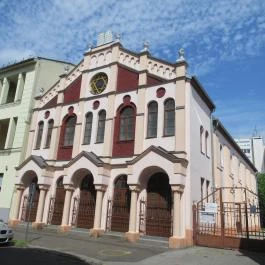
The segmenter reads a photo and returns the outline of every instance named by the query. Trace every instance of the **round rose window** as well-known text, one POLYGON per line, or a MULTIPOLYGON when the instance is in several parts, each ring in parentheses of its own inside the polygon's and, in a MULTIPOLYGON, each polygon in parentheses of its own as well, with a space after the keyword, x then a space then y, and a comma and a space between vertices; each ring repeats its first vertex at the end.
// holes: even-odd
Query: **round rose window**
POLYGON ((103 92, 104 91, 106 87, 108 82, 108 78, 106 74, 104 73, 98 73, 92 78, 90 83, 91 89, 91 93, 95 94, 99 94, 103 92))

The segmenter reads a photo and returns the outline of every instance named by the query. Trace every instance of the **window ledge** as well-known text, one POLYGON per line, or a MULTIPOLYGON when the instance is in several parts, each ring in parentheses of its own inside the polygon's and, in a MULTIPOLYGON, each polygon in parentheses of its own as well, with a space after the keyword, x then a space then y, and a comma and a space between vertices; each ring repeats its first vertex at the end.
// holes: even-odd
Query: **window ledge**
POLYGON ((173 135, 164 135, 161 137, 175 137, 174 133, 173 135))
POLYGON ((72 146, 60 146, 60 149, 72 149, 74 147, 72 146))
POLYGON ((149 136, 151 137, 147 137, 144 139, 154 139, 159 137, 156 136, 151 136, 153 137, 149 136))

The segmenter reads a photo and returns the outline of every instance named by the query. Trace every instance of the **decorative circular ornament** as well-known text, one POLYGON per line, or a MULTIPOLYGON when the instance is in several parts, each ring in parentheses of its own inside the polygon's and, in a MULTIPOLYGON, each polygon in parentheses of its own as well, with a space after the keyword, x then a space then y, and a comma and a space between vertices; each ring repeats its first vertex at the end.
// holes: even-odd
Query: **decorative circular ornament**
POLYGON ((98 109, 98 108, 100 104, 100 102, 98 101, 94 101, 93 104, 93 108, 94 110, 98 109))
POLYGON ((50 111, 46 111, 44 117, 46 120, 50 115, 50 111))
POLYGON ((156 94, 157 98, 162 98, 165 94, 166 91, 165 88, 161 87, 157 89, 156 94))
POLYGON ((68 114, 71 115, 74 111, 74 107, 72 106, 71 105, 68 109, 68 114))
POLYGON ((131 99, 130 95, 125 95, 123 98, 123 103, 125 104, 129 104, 131 100, 131 99))
POLYGON ((108 81, 108 76, 104 73, 98 73, 91 79, 90 83, 91 89, 91 93, 95 94, 99 94, 103 92, 105 89, 107 85, 108 81))

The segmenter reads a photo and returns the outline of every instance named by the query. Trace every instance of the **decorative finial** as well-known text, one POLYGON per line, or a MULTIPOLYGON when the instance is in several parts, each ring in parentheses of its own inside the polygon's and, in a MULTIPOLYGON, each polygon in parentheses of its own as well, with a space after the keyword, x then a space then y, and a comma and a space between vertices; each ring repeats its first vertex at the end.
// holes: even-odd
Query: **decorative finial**
POLYGON ((119 33, 116 33, 115 36, 116 40, 114 41, 119 42, 120 42, 120 39, 121 37, 119 33))
POLYGON ((88 46, 88 48, 87 52, 91 52, 93 47, 92 43, 91 42, 88 46))
POLYGON ((68 65, 67 64, 64 68, 65 72, 65 74, 67 74, 69 70, 70 69, 68 65))
POLYGON ((185 61, 185 58, 184 57, 185 53, 184 48, 180 48, 178 52, 179 59, 178 57, 177 62, 184 61, 185 61))
POLYGON ((144 48, 143 48, 142 52, 149 52, 149 42, 147 41, 146 40, 143 44, 144 48))

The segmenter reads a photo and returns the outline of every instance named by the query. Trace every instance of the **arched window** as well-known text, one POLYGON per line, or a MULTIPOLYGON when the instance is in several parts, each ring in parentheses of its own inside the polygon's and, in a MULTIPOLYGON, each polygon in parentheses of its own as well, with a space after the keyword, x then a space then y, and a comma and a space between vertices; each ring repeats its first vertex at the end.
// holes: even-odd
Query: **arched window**
POLYGON ((101 110, 98 115, 98 126, 96 142, 99 143, 105 142, 104 141, 105 126, 106 116, 106 112, 105 110, 101 110))
POLYGON ((86 118, 85 129, 83 143, 86 144, 90 144, 91 138, 92 126, 93 118, 93 114, 90 112, 86 114, 86 118))
POLYGON ((119 140, 122 141, 134 140, 134 124, 135 120, 134 109, 131 107, 126 107, 121 111, 120 116, 120 127, 119 140))
POLYGON ((167 99, 164 104, 164 136, 173 136, 175 133, 175 103, 173 99, 167 99))
POLYGON ((74 137, 75 131, 76 120, 76 116, 71 116, 69 117, 68 117, 65 123, 65 127, 64 136, 63 146, 73 146, 74 137))
POLYGON ((157 102, 152 101, 148 106, 148 113, 147 130, 147 138, 157 137, 157 128, 158 110, 158 106, 157 102))
POLYGON ((205 155, 208 156, 209 156, 209 142, 208 144, 209 140, 209 134, 207 130, 205 133, 205 155))
POLYGON ((49 148, 50 146, 52 134, 52 132, 54 124, 54 120, 52 118, 50 121, 49 119, 48 126, 47 135, 45 148, 49 148))
POLYGON ((42 137, 43 133, 44 123, 43 121, 40 121, 38 125, 38 131, 36 144, 35 148, 37 149, 40 149, 42 137))
POLYGON ((203 133, 204 131, 203 126, 200 126, 200 150, 202 154, 203 152, 203 133))

